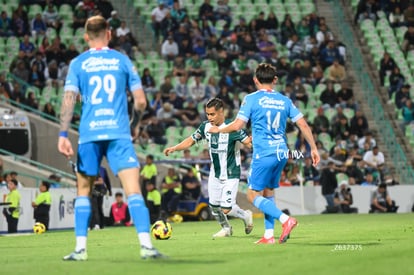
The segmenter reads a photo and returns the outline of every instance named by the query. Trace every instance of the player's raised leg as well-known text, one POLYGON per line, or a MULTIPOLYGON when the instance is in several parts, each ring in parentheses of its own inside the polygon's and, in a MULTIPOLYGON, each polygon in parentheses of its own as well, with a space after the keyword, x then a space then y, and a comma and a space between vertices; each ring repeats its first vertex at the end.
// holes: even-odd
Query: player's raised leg
MULTIPOLYGON (((276 162, 276 157, 265 157, 259 162, 252 161, 252 173, 249 177, 249 187, 247 195, 249 201, 264 213, 270 230, 272 219, 278 219, 282 224, 282 233, 279 239, 279 243, 285 243, 290 233, 297 224, 296 219, 290 217, 281 211, 276 205, 273 200, 267 198, 274 197, 274 193, 273 189, 279 186, 280 175, 287 161, 286 159, 279 160, 276 162)), ((270 240, 263 240, 264 237, 256 243, 275 243, 270 240)))
POLYGON ((227 214, 229 216, 235 217, 241 219, 242 219, 243 222, 245 227, 245 232, 246 234, 250 234, 252 231, 254 226, 253 221, 253 214, 251 210, 245 210, 240 208, 239 205, 235 204, 234 204, 231 209, 227 214))
POLYGON ((236 198, 238 190, 239 179, 229 179, 225 180, 222 192, 221 206, 225 214, 231 216, 238 218, 243 220, 245 227, 245 233, 250 234, 253 229, 253 215, 251 211, 242 209, 239 206, 236 202, 236 198))

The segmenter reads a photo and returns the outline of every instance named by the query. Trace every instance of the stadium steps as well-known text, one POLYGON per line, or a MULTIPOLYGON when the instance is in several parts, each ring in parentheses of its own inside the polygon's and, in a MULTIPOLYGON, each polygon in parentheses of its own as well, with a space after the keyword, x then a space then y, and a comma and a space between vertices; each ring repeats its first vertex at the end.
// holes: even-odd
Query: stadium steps
MULTIPOLYGON (((127 25, 130 29, 134 36, 138 42, 140 47, 146 52, 150 51, 154 49, 153 33, 151 27, 145 17, 140 15, 139 10, 133 6, 133 1, 112 1, 113 6, 118 12, 120 18, 126 21, 127 25), (152 39, 148 39, 149 36, 152 39)), ((153 5, 155 8, 156 2, 149 2, 148 6, 153 5)), ((146 2, 146 0, 141 0, 142 2, 146 2)))
MULTIPOLYGON (((349 85, 354 91, 354 96, 364 114, 367 118, 370 130, 372 131, 374 135, 380 150, 384 153, 387 167, 393 172, 396 164, 393 163, 388 156, 393 152, 389 152, 387 147, 380 135, 381 129, 379 129, 375 122, 374 116, 375 114, 368 104, 362 92, 362 88, 360 83, 356 79, 355 75, 355 71, 349 65, 352 60, 352 56, 349 55, 350 51, 347 50, 346 67, 349 85)), ((338 28, 338 24, 340 24, 334 16, 331 9, 331 4, 323 0, 316 0, 316 7, 319 16, 325 17, 327 24, 335 37, 336 40, 341 41, 340 32, 338 28)), ((362 46, 362 50, 365 57, 368 50, 362 46)), ((351 47, 357 45, 346 45, 348 49, 351 47)), ((358 33, 356 37, 361 37, 358 33)))
MULTIPOLYGON (((378 73, 378 68, 376 65, 373 57, 370 53, 367 43, 359 26, 355 26, 353 23, 353 20, 355 12, 347 3, 342 3, 342 7, 346 16, 352 27, 354 33, 354 37, 356 37, 362 50, 363 55, 365 62, 365 66, 370 77, 373 82, 377 96, 379 97, 387 119, 389 120, 396 134, 397 138, 396 142, 400 144, 403 149, 406 156, 409 161, 409 165, 412 166, 414 165, 414 156, 413 151, 408 139, 404 137, 404 133, 400 130, 399 122, 396 118, 395 108, 391 105, 387 105, 388 98, 388 94, 386 88, 380 86, 379 78, 378 73)), ((393 167, 401 166, 406 167, 408 163, 393 163, 393 167)))
MULTIPOLYGON (((401 119, 399 119, 394 104, 387 104, 388 99, 388 92, 386 87, 382 87, 380 84, 379 74, 378 73, 379 69, 375 60, 375 57, 371 54, 371 50, 368 44, 369 41, 364 37, 364 34, 359 26, 357 27, 353 24, 353 29, 359 39, 358 40, 360 43, 364 58, 366 59, 366 67, 369 69, 370 77, 373 81, 377 92, 377 96, 380 98, 383 108, 385 112, 388 116, 395 132, 397 136, 397 141, 402 147, 412 167, 414 164, 414 159, 413 146, 410 142, 410 140, 404 132, 400 128, 401 119)), ((345 5, 344 9, 348 17, 352 19, 356 10, 345 5)), ((396 165, 401 165, 406 166, 406 163, 399 164, 393 164, 396 165)))

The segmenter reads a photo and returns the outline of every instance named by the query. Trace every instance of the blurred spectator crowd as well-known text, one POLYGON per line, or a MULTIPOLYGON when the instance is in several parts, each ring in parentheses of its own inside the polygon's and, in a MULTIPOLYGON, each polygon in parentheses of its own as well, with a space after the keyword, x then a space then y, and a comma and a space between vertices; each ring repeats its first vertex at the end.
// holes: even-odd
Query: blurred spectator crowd
MULTIPOLYGON (((313 129, 322 158, 320 166, 316 168, 309 167, 309 146, 293 125, 288 125, 288 140, 290 148, 302 151, 306 159, 304 163, 292 158, 286 167, 282 180, 285 185, 296 185, 300 183, 319 184, 323 169, 328 169, 330 162, 334 163, 336 178, 344 177, 351 184, 362 184, 370 173, 374 175, 374 185, 392 179, 382 153, 370 131, 367 119, 360 109, 347 75, 346 64, 346 46, 335 38, 324 18, 317 15, 314 8, 298 17, 294 10, 287 9, 282 16, 274 9, 272 1, 251 2, 254 12, 253 16, 233 16, 232 9, 237 1, 221 0, 205 0, 196 7, 199 12, 195 14, 180 1, 159 1, 151 12, 150 23, 154 36, 146 39, 155 41, 156 51, 143 52, 131 30, 108 0, 85 1, 23 1, 14 8, 10 19, 7 12, 1 12, 0 35, 6 44, 17 38, 19 44, 6 71, 15 76, 11 79, 6 72, 0 75, 0 97, 5 97, 42 111, 54 118, 58 114, 63 88, 63 84, 70 61, 86 48, 82 38, 82 27, 88 16, 100 14, 107 18, 113 34, 110 46, 128 55, 135 63, 140 73, 143 86, 148 98, 148 106, 143 118, 142 129, 139 140, 143 147, 154 149, 154 153, 161 152, 161 148, 193 133, 204 117, 204 103, 210 98, 219 96, 226 104, 228 116, 232 118, 238 110, 244 95, 256 91, 252 79, 255 66, 261 62, 267 62, 277 67, 279 80, 275 89, 290 97, 306 116, 313 129)), ((358 8, 356 22, 370 16, 371 9, 358 8)), ((204 146, 189 152, 196 158, 201 158, 205 155, 204 146)), ((246 171, 250 152, 243 150, 243 166, 246 171)), ((302 1, 285 1, 284 5, 299 5, 302 1)), ((78 105, 73 122, 79 119, 80 110, 78 105)), ((371 1, 363 1, 365 6, 372 7, 371 1)))

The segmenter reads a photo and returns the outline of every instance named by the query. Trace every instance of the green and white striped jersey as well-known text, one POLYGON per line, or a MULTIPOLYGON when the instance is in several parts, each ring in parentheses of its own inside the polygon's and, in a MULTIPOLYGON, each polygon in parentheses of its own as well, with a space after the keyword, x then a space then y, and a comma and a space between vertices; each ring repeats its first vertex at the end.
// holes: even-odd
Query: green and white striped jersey
MULTIPOLYGON (((241 169, 240 168, 240 163, 241 165, 239 142, 243 142, 248 137, 246 132, 242 130, 230 133, 218 133, 214 134, 207 132, 213 125, 208 121, 204 121, 192 135, 192 139, 196 142, 200 142, 204 139, 208 142, 210 157, 212 164, 210 171, 210 175, 222 180, 237 178, 240 178, 241 169)), ((226 120, 223 124, 225 125, 231 122, 231 120, 226 120)))

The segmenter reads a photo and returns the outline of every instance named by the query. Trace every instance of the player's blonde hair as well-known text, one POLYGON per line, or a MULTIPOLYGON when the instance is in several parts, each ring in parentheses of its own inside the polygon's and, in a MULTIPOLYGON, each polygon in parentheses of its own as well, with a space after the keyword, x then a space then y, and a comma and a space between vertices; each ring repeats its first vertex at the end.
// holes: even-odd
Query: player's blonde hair
POLYGON ((104 17, 103 17, 99 15, 97 16, 93 16, 89 18, 88 19, 85 24, 85 31, 91 40, 92 39, 102 37, 109 28, 109 26, 107 22, 104 17))

